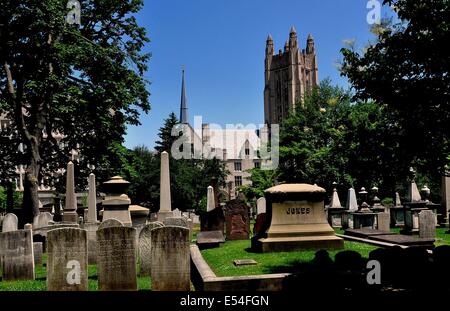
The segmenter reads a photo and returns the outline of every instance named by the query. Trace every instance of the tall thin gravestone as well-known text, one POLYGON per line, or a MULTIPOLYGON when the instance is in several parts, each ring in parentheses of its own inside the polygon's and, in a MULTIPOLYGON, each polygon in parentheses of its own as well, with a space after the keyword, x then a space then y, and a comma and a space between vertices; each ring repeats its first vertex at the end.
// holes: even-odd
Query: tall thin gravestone
POLYGON ((257 213, 256 220, 254 225, 253 230, 254 235, 258 235, 263 229, 266 219, 266 199, 263 197, 259 197, 256 203, 257 207, 257 213))
POLYGON ((144 226, 140 232, 139 237, 139 248, 140 270, 140 276, 151 276, 151 231, 156 228, 163 227, 164 225, 158 222, 153 222, 144 226))
POLYGON ((419 236, 420 238, 433 239, 436 237, 436 218, 434 212, 430 210, 422 210, 419 214, 419 236))
POLYGON ((97 230, 97 260, 98 282, 99 290, 104 291, 132 291, 137 290, 136 265, 136 229, 129 227, 110 227, 97 230))
POLYGON ((47 286, 49 291, 84 291, 88 290, 88 264, 87 231, 75 228, 62 228, 48 231, 47 236, 48 257, 47 262, 47 286))
POLYGON ((88 221, 86 222, 93 223, 97 223, 97 201, 96 186, 95 175, 91 173, 89 176, 89 180, 88 185, 89 183, 88 202, 88 221))
POLYGON ((151 233, 151 269, 152 291, 190 291, 190 261, 189 230, 181 227, 176 227, 168 226, 159 228, 153 229, 151 233))
POLYGON ((65 205, 64 212, 62 218, 63 221, 75 223, 79 220, 76 212, 77 204, 75 190, 74 164, 70 161, 67 165, 66 180, 66 190, 65 205))
POLYGON ((2 232, 18 231, 18 219, 16 215, 12 213, 9 213, 5 215, 2 223, 2 232))
POLYGON ((6 281, 25 280, 35 280, 35 272, 34 257, 32 235, 32 230, 26 229, 24 230, 10 231, 8 232, 0 233, 0 256, 2 259, 2 265, 3 271, 2 280, 6 281))
POLYGON ((171 205, 171 198, 170 179, 169 158, 169 154, 165 151, 161 153, 160 182, 160 208, 158 214, 158 220, 163 221, 164 219, 173 215, 171 205))

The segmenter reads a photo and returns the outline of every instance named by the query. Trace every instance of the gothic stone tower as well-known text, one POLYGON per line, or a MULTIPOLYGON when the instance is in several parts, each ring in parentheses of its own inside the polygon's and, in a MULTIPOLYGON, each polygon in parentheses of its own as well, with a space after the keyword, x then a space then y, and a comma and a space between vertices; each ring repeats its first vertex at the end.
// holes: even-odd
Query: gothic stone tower
POLYGON ((280 124, 295 107, 298 102, 302 100, 306 92, 310 91, 314 87, 318 85, 318 72, 314 41, 311 35, 308 35, 306 49, 300 50, 297 40, 297 32, 293 26, 290 32, 289 41, 285 42, 284 51, 279 50, 278 54, 274 55, 274 45, 271 35, 269 35, 266 42, 264 104, 265 124, 280 124))

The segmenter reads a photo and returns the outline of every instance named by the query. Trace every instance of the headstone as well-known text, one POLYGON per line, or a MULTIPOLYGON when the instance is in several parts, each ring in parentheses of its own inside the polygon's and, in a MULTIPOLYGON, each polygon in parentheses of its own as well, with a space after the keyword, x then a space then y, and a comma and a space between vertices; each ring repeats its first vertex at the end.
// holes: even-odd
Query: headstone
POLYGON ((88 259, 87 236, 87 231, 75 228, 63 228, 59 229, 50 230, 47 235, 47 248, 48 252, 47 267, 47 287, 49 291, 84 291, 88 290, 88 259))
POLYGON ((89 182, 88 203, 88 213, 87 222, 94 223, 98 222, 97 221, 97 200, 95 175, 90 173, 89 177, 89 182))
POLYGON ((257 215, 264 213, 265 215, 266 211, 266 199, 263 197, 259 197, 256 204, 257 206, 257 215))
POLYGON ((66 180, 66 188, 65 205, 64 212, 62 218, 63 221, 77 223, 78 217, 76 211, 77 207, 77 203, 75 189, 74 166, 72 162, 67 163, 66 180))
POLYGON ((399 193, 397 191, 395 194, 395 206, 398 207, 402 206, 402 205, 399 193))
POLYGON ((197 242, 196 242, 200 250, 201 249, 206 249, 211 248, 220 247, 220 244, 225 242, 225 239, 222 231, 202 231, 197 234, 197 242))
POLYGON ((39 228, 47 227, 53 220, 53 216, 51 213, 47 212, 43 212, 36 216, 35 217, 33 221, 33 229, 35 230, 39 228))
POLYGON ((111 227, 122 227, 125 225, 117 219, 111 218, 104 221, 99 225, 98 230, 111 227))
POLYGON ((88 253, 88 264, 96 264, 97 260, 96 259, 96 252, 97 248, 96 241, 96 232, 99 228, 99 224, 95 223, 87 222, 88 223, 84 223, 83 227, 87 232, 88 253))
POLYGON ((32 231, 27 229, 28 230, 19 230, 0 233, 0 256, 2 259, 3 272, 2 276, 2 280, 6 281, 25 280, 35 280, 35 271, 33 247, 32 235, 32 231))
POLYGON ((226 240, 244 240, 249 239, 250 229, 249 230, 250 222, 248 207, 243 201, 236 200, 232 200, 227 203, 226 208, 226 240))
POLYGON ((5 215, 2 223, 2 232, 18 231, 18 219, 16 215, 12 213, 9 213, 5 215))
POLYGON ((161 161, 160 184, 160 208, 158 214, 158 220, 163 221, 164 219, 173 215, 171 205, 171 199, 170 178, 169 159, 169 155, 165 150, 161 154, 161 161))
POLYGON ((378 230, 388 232, 390 231, 390 214, 386 212, 382 212, 377 214, 377 220, 378 230))
POLYGON ((187 228, 167 226, 153 229, 151 233, 151 269, 152 291, 190 291, 190 254, 189 231, 187 228))
POLYGON ((178 217, 178 218, 182 216, 182 214, 180 210, 178 209, 176 209, 172 211, 173 215, 173 217, 178 217))
POLYGON ((430 210, 422 210, 419 214, 419 236, 420 238, 429 239, 434 239, 436 236, 436 218, 434 212, 430 210))
POLYGON ((442 179, 442 212, 445 216, 445 222, 449 222, 448 215, 450 212, 450 176, 443 176, 442 179))
POLYGON ((151 276, 151 231, 156 228, 165 226, 159 222, 154 222, 148 224, 143 227, 139 234, 139 248, 140 270, 140 276, 151 276))
POLYGON ((42 265, 43 244, 42 242, 33 242, 34 260, 35 266, 42 265))
POLYGON ((182 227, 189 228, 188 222, 186 218, 180 217, 169 217, 165 219, 164 220, 163 222, 165 226, 178 226, 182 227))
POLYGON ((347 200, 346 209, 351 212, 356 211, 358 210, 358 206, 357 202, 356 195, 354 188, 350 188, 348 191, 348 195, 347 200))
POLYGON ((104 291, 114 291, 137 290, 136 267, 136 229, 129 227, 109 227, 97 230, 97 269, 99 290, 104 291))
POLYGON ((420 194, 420 193, 416 184, 414 181, 412 181, 409 187, 408 192, 410 202, 419 202, 422 200, 420 194))
POLYGON ((209 212, 215 209, 216 208, 215 199, 214 190, 212 186, 208 186, 207 191, 207 212, 209 212))

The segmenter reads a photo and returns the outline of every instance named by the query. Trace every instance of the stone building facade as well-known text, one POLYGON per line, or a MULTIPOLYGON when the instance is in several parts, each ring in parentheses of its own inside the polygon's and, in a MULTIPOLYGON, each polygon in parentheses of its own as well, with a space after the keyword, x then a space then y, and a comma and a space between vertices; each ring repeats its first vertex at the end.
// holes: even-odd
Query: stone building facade
POLYGON ((265 64, 264 112, 265 124, 280 124, 304 97, 304 95, 314 87, 318 85, 318 67, 314 40, 310 33, 307 39, 306 48, 302 50, 298 45, 297 32, 293 26, 290 31, 289 40, 285 42, 284 50, 280 50, 276 55, 274 52, 274 43, 270 34, 266 41, 265 64))

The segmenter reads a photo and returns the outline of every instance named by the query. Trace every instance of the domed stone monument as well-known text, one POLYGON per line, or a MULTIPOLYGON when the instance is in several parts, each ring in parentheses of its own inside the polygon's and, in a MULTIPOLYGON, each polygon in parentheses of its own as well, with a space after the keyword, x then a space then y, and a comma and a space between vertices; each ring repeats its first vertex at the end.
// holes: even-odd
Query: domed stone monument
POLYGON ((282 184, 270 188, 265 191, 267 217, 262 229, 252 240, 252 248, 257 251, 264 252, 274 252, 304 250, 337 249, 343 248, 343 239, 336 236, 334 231, 327 220, 324 208, 324 204, 325 190, 317 185, 303 184, 282 184))

